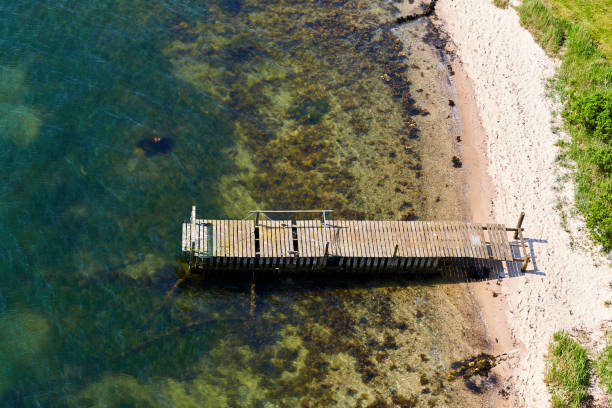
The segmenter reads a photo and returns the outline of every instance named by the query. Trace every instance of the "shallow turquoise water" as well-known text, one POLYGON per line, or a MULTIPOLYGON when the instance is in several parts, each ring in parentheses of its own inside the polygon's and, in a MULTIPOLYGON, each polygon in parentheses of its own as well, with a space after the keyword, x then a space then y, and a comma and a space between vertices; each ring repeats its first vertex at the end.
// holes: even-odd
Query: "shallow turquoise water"
MULTIPOLYGON (((341 71, 353 80, 377 78, 374 88, 387 108, 378 115, 389 122, 410 107, 378 78, 390 61, 375 41, 390 28, 375 27, 378 22, 345 24, 332 45, 348 49, 346 56, 304 37, 302 32, 279 34, 278 22, 264 19, 266 7, 289 9, 280 26, 294 19, 315 19, 310 28, 331 32, 345 2, 153 1, 55 1, 0 0, 0 309, 0 406, 240 406, 351 405, 380 397, 388 387, 367 367, 378 367, 359 344, 366 343, 388 354, 398 349, 380 332, 400 338, 404 332, 417 344, 397 357, 419 363, 432 379, 449 358, 434 341, 441 329, 433 319, 405 331, 412 314, 394 319, 388 309, 399 292, 407 308, 446 312, 435 289, 394 280, 325 286, 287 281, 258 285, 254 316, 248 283, 205 285, 189 283, 148 323, 146 318, 160 303, 181 272, 177 263, 180 223, 194 203, 207 218, 234 216, 256 204, 288 206, 296 196, 305 204, 353 205, 346 214, 362 216, 379 210, 378 204, 360 203, 351 187, 360 183, 359 172, 343 173, 352 153, 321 157, 332 145, 318 145, 317 135, 332 133, 324 118, 332 114, 341 119, 349 100, 357 98, 347 83, 345 99, 325 97, 313 87, 326 88, 329 72, 341 71), (270 140, 278 140, 289 156, 295 146, 310 162, 282 168, 283 156, 262 157, 270 140), (150 156, 137 147, 140 141, 157 136, 172 139, 171 151, 150 156), (341 392, 328 385, 345 366, 353 367, 354 382, 341 392), (315 139, 283 139, 285 122, 274 113, 279 105, 294 125, 291 135, 308 134, 315 139), (273 187, 282 181, 293 187, 289 196, 273 187), (291 82, 295 88, 284 93, 282 81, 291 82), (303 172, 298 184, 293 177, 295 168, 303 172), (296 111, 289 98, 307 107, 296 111), (321 202, 320 185, 330 194, 321 202), (306 75, 313 81, 300 85, 299 78, 306 75), (418 355, 426 351, 431 368, 418 355), (420 346, 419 336, 432 343, 420 346), (281 90, 274 96, 266 86, 281 90)), ((352 126, 355 145, 372 135, 387 140, 398 128, 364 130, 364 120, 354 115, 343 119, 352 126)), ((453 401, 454 386, 441 384, 437 394, 422 396, 423 405, 430 399, 453 401)), ((391 205, 378 217, 400 214, 391 205)), ((415 181, 416 164, 405 178, 415 181)), ((399 130, 409 135, 410 122, 399 130)))

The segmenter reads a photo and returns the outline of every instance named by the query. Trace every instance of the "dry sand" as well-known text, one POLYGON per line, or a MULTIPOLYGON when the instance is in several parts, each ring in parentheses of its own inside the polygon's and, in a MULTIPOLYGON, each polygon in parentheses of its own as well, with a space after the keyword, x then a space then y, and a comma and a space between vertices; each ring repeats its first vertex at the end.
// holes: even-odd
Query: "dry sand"
POLYGON ((604 305, 605 300, 612 300, 610 260, 582 243, 588 242, 582 219, 571 218, 569 224, 571 235, 561 226, 560 212, 555 208, 560 200, 573 201, 571 184, 557 181, 561 171, 555 160, 558 152, 555 142, 559 137, 551 132, 553 112, 560 109, 547 95, 546 80, 554 75, 557 62, 546 56, 527 31, 520 26, 516 12, 512 8, 503 10, 494 6, 490 0, 439 0, 436 9, 443 28, 450 36, 461 67, 453 78, 458 93, 457 105, 464 128, 463 155, 470 187, 466 193, 476 221, 494 220, 509 225, 515 224, 520 212, 525 211, 526 217, 523 225, 534 261, 524 275, 474 285, 474 292, 489 330, 494 351, 507 351, 517 347, 521 350, 501 371, 502 383, 512 383, 510 401, 496 399, 492 404, 531 407, 549 406, 549 394, 543 381, 547 348, 553 333, 558 330, 585 330, 596 335, 611 324, 612 310, 604 305))

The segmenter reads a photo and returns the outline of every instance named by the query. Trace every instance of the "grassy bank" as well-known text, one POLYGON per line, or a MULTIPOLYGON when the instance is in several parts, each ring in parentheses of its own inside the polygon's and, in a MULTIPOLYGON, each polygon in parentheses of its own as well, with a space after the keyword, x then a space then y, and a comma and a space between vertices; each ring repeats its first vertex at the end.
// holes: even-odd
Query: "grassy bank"
POLYGON ((578 0, 550 0, 550 4, 539 0, 524 0, 521 6, 517 8, 522 25, 531 31, 536 41, 549 53, 562 61, 555 84, 564 106, 563 115, 565 128, 572 136, 572 141, 564 146, 576 165, 576 205, 583 215, 593 238, 607 250, 612 249, 612 67, 607 56, 612 48, 612 20, 606 17, 612 8, 607 0, 595 0, 586 4, 578 0))
POLYGON ((581 407, 583 402, 589 397, 588 390, 590 381, 589 366, 589 360, 585 349, 576 342, 570 338, 568 334, 564 332, 558 332, 554 334, 553 341, 549 347, 547 372, 545 380, 550 389, 552 394, 551 401, 553 407, 581 407))
POLYGON ((597 371, 600 381, 602 388, 604 388, 610 397, 610 402, 612 405, 612 336, 609 336, 607 345, 600 356, 597 362, 597 371))

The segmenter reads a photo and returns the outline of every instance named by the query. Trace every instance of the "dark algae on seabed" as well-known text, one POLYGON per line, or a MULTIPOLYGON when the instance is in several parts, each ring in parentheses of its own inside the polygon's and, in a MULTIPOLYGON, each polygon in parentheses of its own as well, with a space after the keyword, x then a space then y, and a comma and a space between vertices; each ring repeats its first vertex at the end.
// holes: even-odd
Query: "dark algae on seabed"
MULTIPOLYGON (((480 399, 466 398, 463 384, 445 382, 445 371, 451 362, 479 352, 483 329, 462 286, 433 281, 408 284, 395 280, 325 282, 258 282, 253 297, 248 283, 201 283, 189 278, 166 297, 183 273, 177 259, 180 236, 176 217, 195 203, 212 218, 242 217, 252 208, 324 207, 337 209, 337 218, 410 219, 423 216, 434 199, 427 188, 426 151, 446 149, 433 144, 433 135, 450 134, 449 129, 432 130, 449 114, 448 97, 433 79, 424 92, 413 94, 413 85, 436 70, 422 61, 436 53, 420 40, 427 25, 416 20, 401 26, 414 42, 403 45, 396 37, 394 4, 386 1, 138 1, 0 0, 0 237, 0 406, 200 406, 221 407, 367 406, 373 404, 480 405, 480 399)), ((433 160, 452 172, 451 154, 433 160)))

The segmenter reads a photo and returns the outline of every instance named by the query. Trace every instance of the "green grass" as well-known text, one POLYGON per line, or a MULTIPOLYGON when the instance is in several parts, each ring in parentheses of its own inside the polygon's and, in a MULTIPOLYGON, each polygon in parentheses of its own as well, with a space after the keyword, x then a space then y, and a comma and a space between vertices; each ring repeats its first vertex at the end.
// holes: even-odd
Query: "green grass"
POLYGON ((553 339, 549 347, 547 367, 547 371, 545 380, 552 393, 551 400, 553 407, 572 407, 579 408, 583 402, 587 399, 590 380, 589 369, 590 371, 590 363, 585 349, 576 342, 571 339, 567 333, 562 331, 554 334, 553 339))
POLYGON ((504 9, 508 8, 509 2, 509 0, 493 0, 494 5, 500 8, 504 9))
POLYGON ((610 401, 612 404, 612 337, 609 337, 607 345, 598 359, 597 364, 597 373, 599 377, 601 385, 603 386, 610 397, 610 401))
POLYGON ((551 6, 541 0, 525 0, 517 9, 522 25, 532 32, 535 39, 548 53, 561 59, 561 66, 558 71, 555 86, 564 105, 563 115, 565 128, 572 136, 572 141, 567 148, 570 156, 576 162, 576 205, 583 215, 593 238, 607 250, 612 249, 612 66, 605 53, 612 49, 612 39, 610 35, 612 19, 605 18, 610 9, 609 0, 595 0, 588 2, 576 0, 551 0, 551 6))
POLYGON ((582 0, 578 1, 574 0, 555 0, 550 3, 555 13, 570 21, 577 22, 587 29, 609 60, 612 58, 612 2, 609 0, 590 0, 586 1, 582 0))

